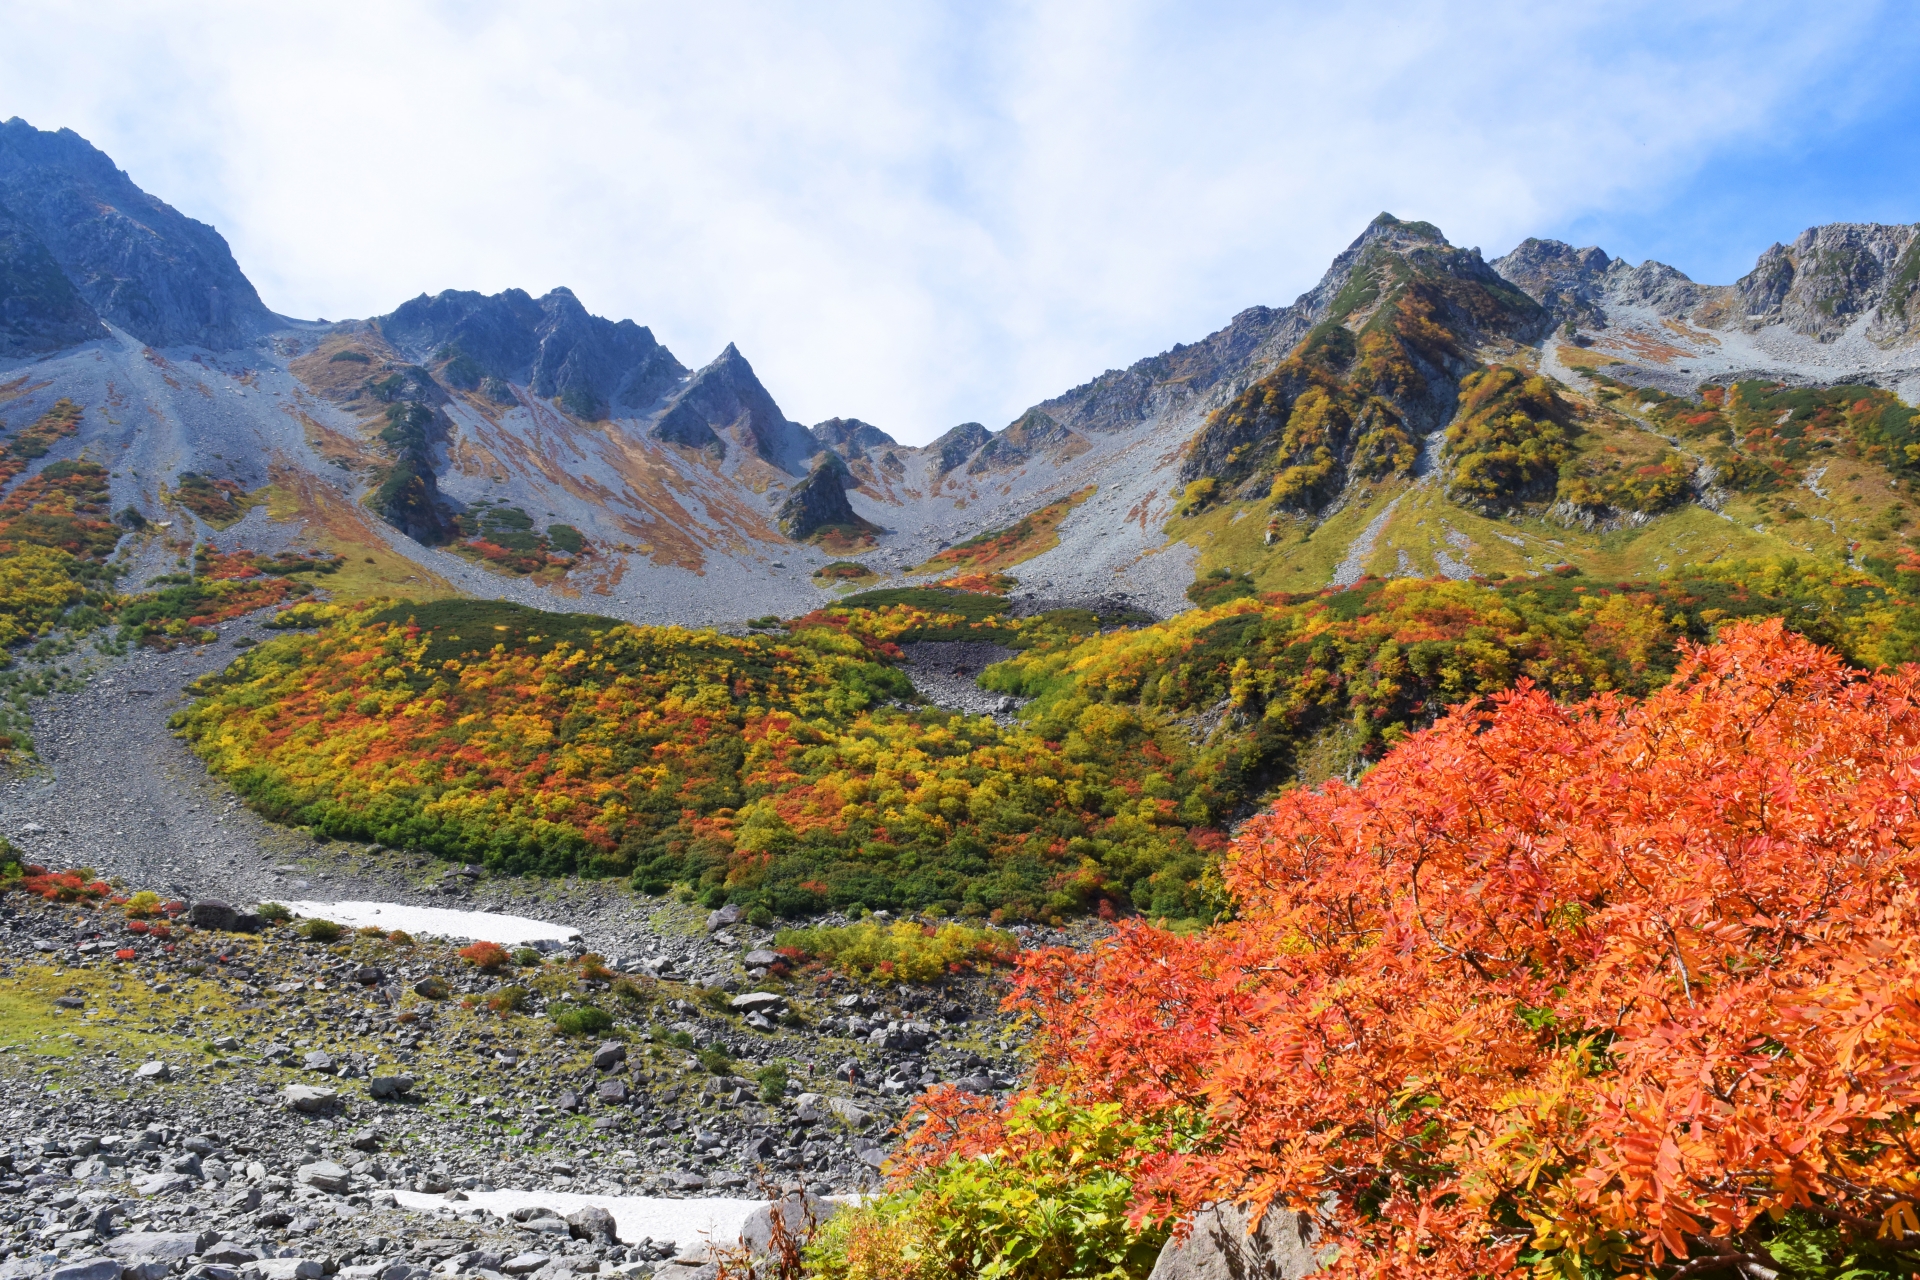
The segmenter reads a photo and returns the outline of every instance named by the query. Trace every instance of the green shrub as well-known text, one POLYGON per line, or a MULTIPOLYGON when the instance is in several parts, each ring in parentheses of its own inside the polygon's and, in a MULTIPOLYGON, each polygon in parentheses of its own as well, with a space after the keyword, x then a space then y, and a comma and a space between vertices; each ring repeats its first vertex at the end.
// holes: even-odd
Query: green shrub
POLYGON ((774 914, 765 905, 755 905, 748 913, 746 918, 748 923, 756 927, 766 927, 774 921, 774 914))
POLYGON ((754 1075, 760 1090, 761 1101, 772 1104, 784 1097, 788 1083, 788 1073, 783 1065, 774 1064, 762 1068, 754 1075))
POLYGON ((344 350, 334 353, 330 358, 329 363, 351 363, 368 366, 371 362, 371 358, 365 353, 354 350, 344 350))
POLYGON ((666 1029, 655 1026, 651 1033, 655 1039, 661 1043, 685 1050, 691 1050, 694 1042, 690 1034, 684 1031, 666 1029))
POLYGON ((513 960, 522 967, 534 967, 540 965, 542 961, 541 953, 532 947, 523 947, 513 951, 513 960))
POLYGON ((1132 1223, 1128 1214, 1141 1152, 1154 1144, 1153 1137, 1112 1103, 1082 1108, 1054 1097, 1030 1097, 1017 1102, 1008 1115, 1003 1146, 988 1158, 955 1156, 924 1171, 901 1188, 833 1215, 807 1250, 808 1274, 826 1280, 944 1280, 952 1275, 991 1276, 1006 1280, 1054 1280, 1058 1277, 1145 1280, 1171 1231, 1172 1220, 1132 1223))
POLYGON ((524 1008, 530 999, 530 993, 523 987, 516 985, 509 985, 498 989, 487 997, 485 1003, 487 1007, 495 1013, 503 1014, 518 1012, 524 1008))
POLYGON ((346 932, 345 927, 335 922, 320 918, 303 920, 296 930, 304 937, 310 941, 322 943, 332 943, 344 936, 346 932))
POLYGON ((717 1046, 709 1046, 698 1053, 697 1058, 702 1068, 716 1076, 729 1076, 733 1074, 734 1064, 725 1051, 717 1046))
POLYGON ((577 1004, 557 1006, 552 1018, 557 1031, 570 1036, 584 1036, 601 1034, 611 1029, 614 1024, 612 1017, 602 1010, 591 1005, 577 1004))
POLYGON ((781 931, 776 936, 776 947, 795 950, 825 962, 861 982, 929 982, 966 967, 982 969, 1011 962, 1021 948, 1017 936, 1000 930, 953 924, 933 926, 905 920, 888 925, 867 921, 856 924, 781 931))

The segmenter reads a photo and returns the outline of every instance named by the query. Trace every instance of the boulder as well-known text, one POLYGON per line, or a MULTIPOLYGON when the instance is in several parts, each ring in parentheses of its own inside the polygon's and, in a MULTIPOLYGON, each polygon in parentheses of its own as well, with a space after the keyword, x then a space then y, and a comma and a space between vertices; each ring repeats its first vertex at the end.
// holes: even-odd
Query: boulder
POLYGON ((765 1257, 771 1253, 773 1211, 778 1208, 786 1232, 795 1238, 810 1234, 808 1225, 810 1217, 813 1227, 824 1225, 840 1206, 816 1196, 788 1194, 776 1202, 761 1206, 750 1213, 742 1224, 739 1243, 755 1255, 765 1257))
POLYGON ((761 991, 755 991, 734 996, 730 1002, 730 1008, 738 1013, 769 1012, 777 1009, 785 1003, 785 997, 777 993, 761 991))
POLYGON ((565 1220, 573 1238, 608 1245, 619 1243, 614 1217, 603 1207, 589 1205, 567 1215, 565 1220))
POLYGON ((284 1105, 293 1110, 307 1114, 315 1114, 327 1110, 336 1100, 337 1092, 331 1088, 294 1084, 283 1087, 281 1097, 284 1105))
POLYGON ((816 1123, 831 1119, 836 1119, 854 1128, 864 1126, 874 1115, 848 1100, 809 1092, 798 1095, 795 1100, 799 1120, 816 1123))
POLYGON ((436 976, 428 976, 415 983, 413 989, 416 994, 426 999, 441 1000, 448 998, 451 993, 451 986, 443 979, 436 976))
POLYGON ((350 1175, 348 1170, 337 1163, 322 1161, 300 1166, 296 1174, 297 1181, 333 1194, 345 1193, 350 1183, 350 1175))
POLYGON ((250 1265, 250 1269, 257 1272, 263 1280, 320 1280, 325 1274, 325 1259, 291 1258, 281 1257, 260 1260, 250 1265))
POLYGON ((608 1070, 627 1058, 626 1046, 618 1041, 605 1041, 597 1048, 592 1058, 592 1065, 599 1070, 608 1070))
POLYGON ((412 1077, 398 1076, 373 1076, 368 1083, 369 1096, 377 1100, 399 1100, 409 1094, 414 1086, 412 1077))
POLYGON ((150 1061, 137 1068, 134 1074, 136 1078, 143 1081, 166 1082, 171 1080, 171 1070, 167 1063, 160 1061, 150 1061))
POLYGON ((159 1172, 139 1179, 134 1182, 134 1189, 140 1195, 150 1197, 171 1195, 177 1192, 188 1190, 196 1185, 196 1180, 190 1175, 172 1172, 159 1172))
POLYGON ((1320 1265, 1313 1246, 1319 1235, 1309 1216, 1274 1206, 1263 1217, 1257 1232, 1249 1232, 1249 1215, 1242 1206, 1219 1203, 1196 1214, 1191 1235, 1182 1242, 1177 1236, 1163 1247, 1148 1280, 1252 1280, 1297 1280, 1316 1271, 1320 1265))
POLYGON ((596 1090, 597 1100, 603 1105, 620 1105, 627 1101, 628 1092, 625 1083, 617 1078, 600 1082, 596 1090))
POLYGON ((508 1276, 519 1276, 533 1273, 548 1265, 551 1260, 549 1255, 537 1252, 527 1252, 515 1256, 504 1261, 499 1269, 508 1276))
POLYGON ((126 1233, 107 1242, 106 1251, 121 1260, 151 1260, 169 1261, 193 1257, 215 1242, 214 1233, 136 1231, 126 1233))
POLYGON ((313 1050, 306 1053, 303 1057, 302 1062, 305 1069, 312 1071, 331 1073, 335 1065, 335 1060, 331 1055, 321 1050, 313 1050))
POLYGON ((778 953, 764 948, 748 951, 743 958, 743 963, 750 968, 768 968, 780 962, 782 958, 778 953))
POLYGON ((48 1273, 48 1280, 120 1280, 122 1267, 119 1261, 111 1257, 98 1257, 69 1263, 55 1268, 48 1273))
POLYGON ((746 911, 737 904, 728 904, 708 913, 706 928, 709 933, 723 928, 737 924, 745 918, 746 911))

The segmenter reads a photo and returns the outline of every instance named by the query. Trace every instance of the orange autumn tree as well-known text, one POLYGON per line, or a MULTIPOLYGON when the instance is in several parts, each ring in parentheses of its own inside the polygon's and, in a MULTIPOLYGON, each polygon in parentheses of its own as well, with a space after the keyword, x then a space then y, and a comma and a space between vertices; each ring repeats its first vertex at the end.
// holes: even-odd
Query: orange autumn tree
MULTIPOLYGON (((1399 747, 1357 785, 1291 791, 1243 830, 1223 870, 1238 918, 1189 938, 1132 924, 1092 954, 1049 952, 1029 963, 1018 1000, 1036 1017, 1036 1089, 1109 1104, 1168 1135, 1129 1167, 1141 1221, 1221 1198, 1322 1212, 1338 1270, 1376 1275, 1566 1275, 1837 1274, 1833 1259, 1898 1274, 1920 1265, 1920 896, 1914 847, 1920 835, 1920 669, 1864 676, 1773 621, 1725 628, 1718 645, 1688 649, 1674 682, 1643 701, 1604 694, 1569 708, 1526 686, 1446 717, 1399 747)), ((956 1110, 951 1092, 929 1102, 913 1168, 995 1146, 1001 1120, 989 1110, 956 1110)))

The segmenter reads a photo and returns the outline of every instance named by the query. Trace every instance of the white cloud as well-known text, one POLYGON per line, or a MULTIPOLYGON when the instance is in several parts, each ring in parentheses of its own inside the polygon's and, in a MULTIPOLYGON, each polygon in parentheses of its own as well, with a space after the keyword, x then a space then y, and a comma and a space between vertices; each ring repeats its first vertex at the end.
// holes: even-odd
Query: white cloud
POLYGON ((921 5, 397 4, 339 2, 321 6, 9 3, 0 113, 79 130, 163 199, 219 226, 271 307, 303 316, 373 315, 422 290, 573 287, 593 311, 646 323, 689 364, 736 340, 791 416, 859 415, 916 442, 968 417, 999 427, 1035 399, 1212 329, 1244 305, 1290 302, 1378 210, 1425 218, 1492 255, 1551 221, 1659 195, 1719 147, 1777 130, 1820 75, 1854 74, 1839 58, 1884 12, 1872 3, 1829 5, 1816 26, 1799 6, 1630 4, 1153 5, 1139 2, 921 5))

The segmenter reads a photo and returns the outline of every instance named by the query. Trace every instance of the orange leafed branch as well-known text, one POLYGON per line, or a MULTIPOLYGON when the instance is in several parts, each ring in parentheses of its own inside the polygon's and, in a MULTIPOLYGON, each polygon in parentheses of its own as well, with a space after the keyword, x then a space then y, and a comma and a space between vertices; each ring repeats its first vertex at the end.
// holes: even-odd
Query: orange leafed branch
MULTIPOLYGON (((1464 1277, 1513 1271, 1526 1251, 1626 1273, 1672 1272, 1679 1260, 1751 1252, 1779 1213, 1801 1207, 1864 1237, 1901 1244, 1920 1167, 1909 1135, 1920 1099, 1920 920, 1914 848, 1920 833, 1920 670, 1864 676, 1774 622, 1726 628, 1717 646, 1689 649, 1674 683, 1641 702, 1608 693, 1568 708, 1529 686, 1452 714, 1399 747, 1357 785, 1291 791, 1242 831, 1224 870, 1238 918, 1190 938, 1131 924, 1093 955, 1047 954, 1027 963, 1016 1002, 1036 1016, 1038 1083, 1203 1137, 1150 1153, 1135 1178, 1137 1213, 1154 1216, 1221 1198, 1307 1210, 1330 1205, 1342 1271, 1464 1277)), ((992 1124, 946 1098, 919 1139, 928 1153, 979 1145, 992 1124)))

